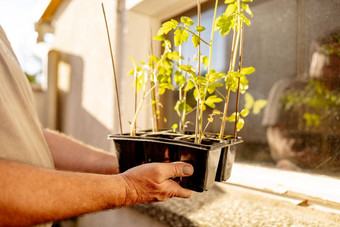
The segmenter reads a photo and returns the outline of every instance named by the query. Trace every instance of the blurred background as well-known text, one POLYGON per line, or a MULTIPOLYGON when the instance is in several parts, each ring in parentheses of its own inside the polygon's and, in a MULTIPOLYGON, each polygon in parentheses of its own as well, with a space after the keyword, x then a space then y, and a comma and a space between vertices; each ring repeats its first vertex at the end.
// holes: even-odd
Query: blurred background
POLYGON ((43 12, 44 8, 48 5, 49 1, 29 0, 26 1, 22 0, 16 0, 12 1, 0 1, 0 21, 1 25, 6 32, 7 36, 10 41, 20 63, 24 71, 28 74, 37 77, 37 81, 42 84, 42 76, 41 78, 42 68, 42 64, 38 54, 37 45, 37 34, 35 30, 35 22, 39 19, 38 15, 43 12))

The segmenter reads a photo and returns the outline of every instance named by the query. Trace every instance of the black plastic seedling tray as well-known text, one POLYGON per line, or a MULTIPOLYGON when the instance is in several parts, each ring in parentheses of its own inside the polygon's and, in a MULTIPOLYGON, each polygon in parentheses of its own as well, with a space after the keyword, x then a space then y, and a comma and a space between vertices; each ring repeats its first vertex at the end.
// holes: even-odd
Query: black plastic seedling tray
POLYGON ((156 133, 154 134, 145 132, 137 136, 123 135, 111 135, 107 138, 114 140, 120 167, 120 173, 141 164, 153 162, 170 162, 181 161, 189 163, 194 166, 194 172, 192 176, 177 179, 181 186, 198 192, 202 192, 208 190, 213 185, 215 180, 219 181, 223 181, 229 178, 236 151, 237 144, 242 142, 242 139, 221 141, 214 139, 203 139, 201 144, 191 142, 190 136, 171 133, 156 133))

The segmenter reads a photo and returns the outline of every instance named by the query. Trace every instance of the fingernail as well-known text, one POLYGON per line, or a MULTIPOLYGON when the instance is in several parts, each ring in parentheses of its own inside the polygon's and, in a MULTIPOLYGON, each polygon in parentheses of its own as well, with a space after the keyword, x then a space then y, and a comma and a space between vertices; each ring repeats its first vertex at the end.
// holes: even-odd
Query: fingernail
POLYGON ((190 166, 184 166, 183 169, 183 174, 186 175, 192 175, 193 171, 193 168, 190 166))

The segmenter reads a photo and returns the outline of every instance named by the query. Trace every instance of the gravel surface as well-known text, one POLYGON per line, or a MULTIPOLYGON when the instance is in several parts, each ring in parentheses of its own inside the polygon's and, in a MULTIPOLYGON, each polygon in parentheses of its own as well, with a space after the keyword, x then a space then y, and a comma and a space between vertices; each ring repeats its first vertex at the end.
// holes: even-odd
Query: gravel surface
POLYGON ((329 227, 331 226, 340 227, 340 215, 320 211, 307 206, 299 206, 282 199, 274 199, 264 193, 254 193, 250 190, 245 190, 234 186, 228 185, 221 187, 221 185, 216 185, 205 193, 197 193, 190 199, 184 199, 174 198, 165 202, 146 205, 142 205, 134 206, 137 210, 171 226, 181 227, 200 226, 212 226, 216 227, 235 226, 278 226, 282 227, 289 226, 325 226, 329 227))

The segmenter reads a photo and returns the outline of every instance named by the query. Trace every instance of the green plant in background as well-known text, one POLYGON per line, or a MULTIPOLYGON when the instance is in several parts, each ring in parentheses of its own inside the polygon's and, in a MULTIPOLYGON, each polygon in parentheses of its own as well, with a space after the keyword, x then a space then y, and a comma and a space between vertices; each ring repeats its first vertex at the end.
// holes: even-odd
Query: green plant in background
POLYGON ((253 96, 249 93, 245 93, 244 96, 245 103, 244 107, 245 109, 243 110, 249 113, 250 110, 252 110, 252 113, 255 115, 259 114, 262 109, 266 106, 268 100, 262 99, 255 100, 253 96))
POLYGON ((314 80, 310 80, 305 88, 301 90, 289 90, 283 95, 282 100, 283 106, 285 111, 296 111, 303 110, 302 115, 307 127, 316 127, 320 126, 322 122, 325 122, 332 118, 337 119, 336 123, 340 117, 339 108, 340 110, 340 92, 337 90, 329 90, 319 81, 314 80))
POLYGON ((327 56, 335 56, 340 57, 340 32, 336 32, 338 33, 332 34, 332 36, 328 39, 330 39, 328 44, 326 44, 322 45, 320 50, 319 51, 327 56))

